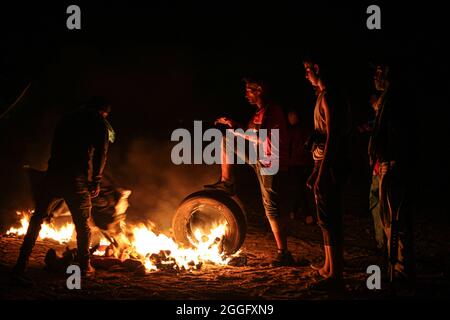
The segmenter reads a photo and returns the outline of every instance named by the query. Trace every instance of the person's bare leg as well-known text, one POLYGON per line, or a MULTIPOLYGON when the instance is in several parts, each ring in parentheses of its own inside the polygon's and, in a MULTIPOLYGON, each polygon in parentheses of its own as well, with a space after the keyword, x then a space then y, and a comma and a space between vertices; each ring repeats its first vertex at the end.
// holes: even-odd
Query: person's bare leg
POLYGON ((234 178, 233 165, 229 160, 227 156, 226 144, 225 137, 221 146, 221 171, 220 180, 212 184, 203 185, 206 188, 211 188, 224 191, 231 195, 235 195, 234 178))
POLYGON ((270 225, 277 245, 277 249, 280 250, 287 250, 287 237, 286 230, 284 222, 280 219, 269 219, 270 225))
POLYGON ((20 248, 19 256, 15 265, 13 269, 13 273, 17 275, 21 275, 25 272, 28 262, 36 241, 39 235, 39 231, 40 231, 43 220, 42 215, 38 212, 31 217, 27 232, 20 248))
POLYGON ((324 263, 322 267, 313 265, 311 265, 312 268, 318 272, 321 276, 325 278, 328 277, 328 276, 330 272, 330 246, 324 245, 324 263))
POLYGON ((270 265, 273 267, 286 266, 290 266, 295 265, 296 262, 289 251, 288 252, 286 226, 283 219, 277 218, 269 218, 270 225, 276 242, 277 248, 277 254, 275 258, 270 265))
POLYGON ((328 276, 329 278, 333 278, 339 280, 341 280, 343 275, 343 265, 342 250, 342 246, 340 245, 336 245, 334 246, 330 246, 329 249, 329 255, 330 253, 329 259, 330 263, 329 264, 329 271, 328 276))
POLYGON ((228 163, 226 145, 225 141, 221 146, 221 180, 222 182, 233 183, 234 177, 233 178, 232 168, 232 164, 228 163))
POLYGON ((320 275, 323 277, 328 277, 330 272, 330 250, 330 246, 328 245, 324 245, 325 259, 324 266, 320 269, 318 270, 320 275))
POLYGON ((345 289, 342 279, 343 277, 343 272, 342 245, 336 245, 332 246, 327 246, 329 273, 320 280, 309 284, 308 287, 311 290, 327 291, 332 290, 336 290, 340 291, 345 289))

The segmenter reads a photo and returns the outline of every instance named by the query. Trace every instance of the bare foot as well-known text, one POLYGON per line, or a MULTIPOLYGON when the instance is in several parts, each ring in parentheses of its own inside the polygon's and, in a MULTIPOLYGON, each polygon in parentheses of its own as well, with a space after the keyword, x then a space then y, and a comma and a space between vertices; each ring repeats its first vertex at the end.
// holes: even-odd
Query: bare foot
POLYGON ((327 268, 324 267, 318 270, 318 271, 321 276, 325 278, 329 277, 330 273, 330 270, 327 268))
POLYGON ((327 266, 320 267, 315 265, 310 265, 310 266, 314 271, 316 273, 324 278, 326 278, 330 276, 330 271, 327 266))

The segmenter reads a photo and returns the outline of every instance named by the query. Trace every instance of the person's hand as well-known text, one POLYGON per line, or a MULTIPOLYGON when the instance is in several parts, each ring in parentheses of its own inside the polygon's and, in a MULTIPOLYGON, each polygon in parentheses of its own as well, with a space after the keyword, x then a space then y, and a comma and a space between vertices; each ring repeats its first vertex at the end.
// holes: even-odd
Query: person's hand
POLYGON ((372 132, 372 129, 368 123, 364 124, 361 124, 363 125, 357 126, 357 128, 358 132, 361 133, 372 132))
POLYGON ((222 124, 228 126, 230 128, 234 128, 235 126, 235 122, 233 120, 226 117, 221 117, 217 119, 216 120, 214 124, 216 125, 218 124, 222 124))
POLYGON ((330 184, 332 185, 336 185, 337 183, 336 177, 333 170, 328 167, 323 163, 321 168, 314 183, 313 191, 316 196, 322 194, 327 193, 330 184))
POLYGON ((100 191, 100 183, 93 183, 90 188, 90 192, 91 198, 95 198, 99 195, 100 191))
POLYGON ((321 190, 320 177, 318 177, 315 182, 313 187, 313 191, 315 196, 319 195, 321 190))
POLYGON ((306 186, 311 190, 313 190, 314 182, 314 180, 316 176, 314 172, 309 176, 309 177, 306 182, 306 186))

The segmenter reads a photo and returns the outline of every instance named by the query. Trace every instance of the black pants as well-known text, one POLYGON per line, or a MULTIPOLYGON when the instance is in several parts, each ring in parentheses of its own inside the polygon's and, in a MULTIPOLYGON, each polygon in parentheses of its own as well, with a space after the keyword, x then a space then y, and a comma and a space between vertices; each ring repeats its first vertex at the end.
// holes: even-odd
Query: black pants
POLYGON ((88 181, 86 176, 81 174, 68 177, 56 173, 48 172, 42 184, 36 200, 36 208, 30 220, 29 226, 20 250, 20 254, 16 268, 20 271, 24 270, 41 228, 44 219, 48 218, 55 207, 60 203, 62 199, 65 200, 71 213, 77 236, 77 241, 79 260, 81 264, 85 263, 89 257, 89 250, 91 234, 89 221, 91 214, 91 200, 88 185, 88 181))
POLYGON ((389 256, 395 256, 394 268, 397 276, 406 278, 412 280, 415 278, 415 257, 413 239, 413 219, 411 205, 408 193, 405 174, 400 165, 393 162, 382 162, 380 165, 380 197, 383 227, 388 243, 389 256), (395 231, 397 239, 396 252, 391 252, 392 248, 391 240, 393 227, 395 231))

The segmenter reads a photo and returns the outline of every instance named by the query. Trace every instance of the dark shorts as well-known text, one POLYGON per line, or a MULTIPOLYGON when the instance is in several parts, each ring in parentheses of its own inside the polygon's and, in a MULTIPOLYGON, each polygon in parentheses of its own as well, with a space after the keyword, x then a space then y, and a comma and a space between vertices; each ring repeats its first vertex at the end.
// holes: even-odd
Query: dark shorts
MULTIPOLYGON (((327 172, 323 172, 321 179, 321 187, 317 193, 315 193, 315 197, 318 223, 322 230, 324 239, 324 245, 338 245, 343 243, 343 224, 342 197, 343 185, 340 174, 336 168, 330 168, 327 172)), ((322 161, 316 161, 314 170, 317 171, 320 167, 322 161)))

